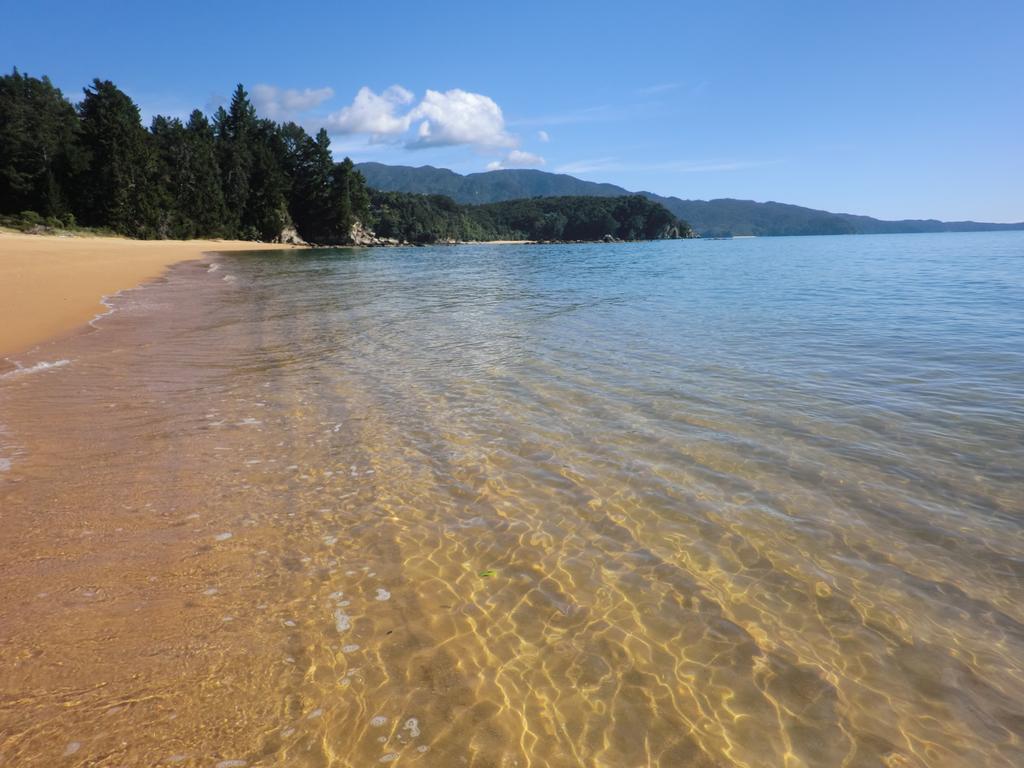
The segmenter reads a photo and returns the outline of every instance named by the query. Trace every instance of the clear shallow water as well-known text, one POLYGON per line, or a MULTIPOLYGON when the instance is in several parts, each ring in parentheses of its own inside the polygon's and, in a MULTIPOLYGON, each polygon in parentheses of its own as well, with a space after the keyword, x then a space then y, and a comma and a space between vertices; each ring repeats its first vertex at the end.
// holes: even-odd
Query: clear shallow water
POLYGON ((1015 766, 1024 762, 1024 241, 1018 232, 569 246, 496 246, 220 256, 175 268, 164 282, 121 296, 97 331, 41 349, 22 364, 70 359, 70 364, 0 379, 0 559, 4 598, 0 603, 0 760, 19 765, 212 765, 237 759, 250 765, 607 766, 1015 766))

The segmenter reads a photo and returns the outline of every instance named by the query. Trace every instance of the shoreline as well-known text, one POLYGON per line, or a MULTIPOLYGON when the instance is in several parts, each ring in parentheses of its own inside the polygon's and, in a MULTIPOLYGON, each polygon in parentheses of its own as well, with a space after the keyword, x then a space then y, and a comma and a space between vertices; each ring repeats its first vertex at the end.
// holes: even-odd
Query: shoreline
POLYGON ((116 237, 95 237, 40 235, 0 231, 0 359, 22 353, 43 342, 73 332, 109 310, 107 297, 160 277, 171 265, 200 258, 206 253, 217 252, 291 249, 298 246, 227 240, 147 241, 116 237))

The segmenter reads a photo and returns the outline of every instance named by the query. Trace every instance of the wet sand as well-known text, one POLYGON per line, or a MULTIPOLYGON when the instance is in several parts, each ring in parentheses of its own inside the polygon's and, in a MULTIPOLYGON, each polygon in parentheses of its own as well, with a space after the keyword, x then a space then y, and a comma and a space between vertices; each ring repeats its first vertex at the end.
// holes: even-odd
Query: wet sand
POLYGON ((142 241, 113 237, 69 237, 0 232, 0 356, 20 352, 42 341, 74 330, 105 310, 103 298, 158 276, 169 266, 178 262, 200 258, 205 251, 280 250, 286 246, 227 240, 142 241))

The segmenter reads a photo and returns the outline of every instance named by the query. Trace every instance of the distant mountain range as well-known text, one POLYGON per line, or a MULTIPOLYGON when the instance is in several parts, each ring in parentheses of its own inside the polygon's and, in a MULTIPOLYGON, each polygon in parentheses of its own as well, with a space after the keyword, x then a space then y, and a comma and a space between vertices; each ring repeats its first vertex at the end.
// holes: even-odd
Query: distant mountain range
POLYGON ((644 191, 635 193, 613 184, 590 182, 567 175, 528 169, 509 169, 461 175, 450 170, 431 167, 393 166, 369 162, 355 165, 364 175, 369 186, 384 191, 445 195, 460 203, 479 204, 534 197, 589 196, 608 197, 637 194, 662 204, 674 214, 689 223, 693 230, 705 237, 752 235, 764 236, 907 233, 1006 230, 1024 230, 1024 222, 1007 224, 966 221, 910 220, 887 221, 865 216, 830 212, 775 202, 759 202, 727 198, 704 201, 666 197, 644 191))

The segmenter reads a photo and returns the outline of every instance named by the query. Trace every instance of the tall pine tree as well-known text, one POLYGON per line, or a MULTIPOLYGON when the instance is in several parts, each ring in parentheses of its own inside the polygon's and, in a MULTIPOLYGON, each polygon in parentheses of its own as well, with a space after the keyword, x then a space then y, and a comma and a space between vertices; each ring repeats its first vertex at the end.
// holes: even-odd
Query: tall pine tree
POLYGON ((229 235, 253 238, 257 233, 243 230, 242 222, 246 215, 246 208, 250 195, 250 186, 254 160, 254 146, 257 123, 256 113, 243 86, 238 84, 232 98, 229 110, 219 109, 214 120, 222 182, 223 197, 227 211, 229 235))
POLYGON ((152 237, 158 234, 158 202, 155 195, 156 164, 150 143, 150 136, 141 125, 139 109, 130 98, 110 82, 96 79, 90 88, 84 89, 85 97, 79 107, 83 145, 89 157, 88 169, 81 187, 78 205, 83 222, 90 225, 109 227, 121 233, 139 237, 152 237))
POLYGON ((71 188, 75 175, 82 170, 84 158, 80 142, 78 119, 73 107, 47 78, 38 79, 21 74, 15 69, 12 74, 0 77, 0 212, 11 213, 33 211, 46 216, 65 216, 70 209, 71 188))
POLYGON ((199 110, 193 110, 185 129, 186 152, 184 160, 182 191, 186 198, 181 204, 182 214, 194 223, 197 232, 204 237, 221 237, 227 234, 227 217, 220 177, 213 130, 208 120, 199 110))

